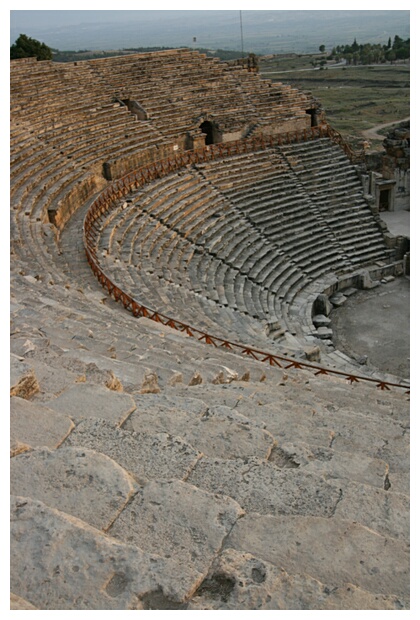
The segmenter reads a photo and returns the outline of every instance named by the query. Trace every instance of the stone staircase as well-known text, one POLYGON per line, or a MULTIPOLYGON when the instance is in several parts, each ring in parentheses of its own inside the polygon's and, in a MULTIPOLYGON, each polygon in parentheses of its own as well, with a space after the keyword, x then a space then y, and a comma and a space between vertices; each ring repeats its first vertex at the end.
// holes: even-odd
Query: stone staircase
POLYGON ((13 339, 14 380, 11 413, 12 593, 39 609, 400 609, 409 608, 409 456, 409 417, 407 403, 402 394, 380 393, 370 386, 350 386, 338 380, 318 378, 303 371, 286 373, 269 367, 263 376, 257 362, 235 363, 236 356, 212 352, 212 357, 192 360, 192 354, 206 347, 182 337, 159 333, 146 319, 134 328, 143 344, 135 364, 127 358, 127 331, 119 324, 120 346, 106 353, 94 333, 77 342, 63 320, 53 345, 49 336, 19 331, 13 339), (183 359, 198 369, 189 378, 183 359), (90 339, 93 343, 90 352, 84 345, 90 339))

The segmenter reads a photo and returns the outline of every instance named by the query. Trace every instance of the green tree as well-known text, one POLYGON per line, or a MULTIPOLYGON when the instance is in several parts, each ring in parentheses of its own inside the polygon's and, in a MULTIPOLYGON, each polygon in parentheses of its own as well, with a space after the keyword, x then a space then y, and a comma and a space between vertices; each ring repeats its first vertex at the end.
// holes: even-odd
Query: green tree
POLYGON ((323 44, 319 46, 319 51, 322 53, 326 52, 325 51, 325 45, 323 44))
POLYGON ((350 49, 351 52, 357 52, 359 50, 359 46, 355 38, 353 43, 350 49))
POLYGON ((386 60, 390 61, 392 65, 392 63, 396 60, 396 54, 395 50, 391 49, 386 53, 386 60))
POLYGON ((10 58, 15 59, 31 57, 35 57, 39 60, 52 60, 52 50, 47 45, 29 37, 24 34, 20 34, 20 35, 14 44, 10 48, 10 58))
POLYGON ((395 35, 394 40, 392 47, 394 49, 398 48, 403 45, 403 40, 397 35, 395 35))

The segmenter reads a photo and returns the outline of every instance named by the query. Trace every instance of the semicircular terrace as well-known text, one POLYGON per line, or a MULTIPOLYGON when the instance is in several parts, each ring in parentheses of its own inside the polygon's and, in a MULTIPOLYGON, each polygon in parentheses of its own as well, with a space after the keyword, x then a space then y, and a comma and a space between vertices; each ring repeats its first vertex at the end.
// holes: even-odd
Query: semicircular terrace
POLYGON ((262 348, 273 347, 279 351, 303 349, 314 343, 324 344, 312 320, 317 297, 326 291, 331 294, 360 282, 368 267, 376 270, 392 264, 393 252, 386 247, 381 227, 367 204, 355 169, 326 130, 315 128, 310 132, 282 138, 253 139, 180 155, 142 169, 118 182, 113 193, 107 192, 94 203, 87 217, 87 248, 92 264, 131 299, 158 313, 225 341, 234 341, 262 348))
MULTIPOLYGON (((409 609, 409 408, 404 388, 357 381, 354 375, 307 371, 298 345, 313 341, 312 306, 320 291, 331 293, 369 269, 393 268, 373 218, 367 211, 353 169, 335 144, 336 134, 308 126, 308 98, 295 111, 291 91, 185 51, 66 66, 29 59, 11 64, 11 446, 11 605, 13 609, 409 609), (223 339, 209 348, 181 331, 180 317, 231 339, 234 334, 250 354, 238 356, 223 339), (199 148, 206 136, 194 133, 207 119, 220 134, 231 131, 229 142, 199 148), (232 93, 241 92, 246 123, 232 124, 232 93), (230 87, 225 119, 214 117, 221 98, 217 80, 230 87), (271 101, 284 124, 275 141, 269 137, 271 101), (192 105, 198 78, 206 83, 206 111, 192 105), (178 100, 165 107, 165 62, 178 100), (290 351, 288 369, 271 362, 279 351, 290 351), (145 100, 139 102, 141 73, 150 82, 145 100), (179 314, 164 324, 156 319, 173 307, 179 314), (295 121, 300 140, 289 140, 286 134, 295 121), (254 355, 251 345, 262 345, 273 354, 254 355), (168 106, 181 111, 164 125, 168 106), (184 152, 180 139, 198 143, 184 152), (152 66, 160 77, 156 84, 147 72, 152 66), (141 296, 137 306, 124 287, 141 296), (247 131, 257 138, 248 152, 247 131), (114 298, 136 311, 130 315, 114 298), (206 66, 221 74, 214 81, 206 66), (92 270, 85 256, 84 233, 92 270), (295 226, 303 215, 308 225, 295 226), (144 103, 142 113, 131 102, 144 103), (153 100, 153 88, 163 96, 153 100)), ((354 368, 327 353, 332 368, 354 368)))

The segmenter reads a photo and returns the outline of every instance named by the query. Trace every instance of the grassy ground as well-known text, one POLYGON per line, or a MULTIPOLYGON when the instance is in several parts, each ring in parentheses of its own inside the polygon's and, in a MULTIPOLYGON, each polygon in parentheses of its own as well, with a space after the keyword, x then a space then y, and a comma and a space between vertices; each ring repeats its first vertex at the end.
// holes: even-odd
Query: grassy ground
MULTIPOLYGON (((282 59, 278 57, 260 61, 260 74, 272 80, 292 84, 305 91, 310 91, 320 102, 329 123, 356 147, 365 139, 364 131, 382 124, 400 121, 410 116, 410 69, 409 64, 368 66, 343 66, 335 68, 331 67, 314 70, 312 63, 322 59, 318 56, 300 56, 282 59)), ((381 140, 371 140, 371 149, 380 148, 381 140)))

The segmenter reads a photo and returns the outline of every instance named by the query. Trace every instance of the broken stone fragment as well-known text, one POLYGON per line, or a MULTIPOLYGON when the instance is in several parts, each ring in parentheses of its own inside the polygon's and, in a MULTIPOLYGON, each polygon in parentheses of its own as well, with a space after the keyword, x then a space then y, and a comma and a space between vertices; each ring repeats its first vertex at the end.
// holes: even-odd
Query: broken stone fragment
POLYGON ((233 381, 237 381, 238 379, 238 373, 225 366, 222 367, 225 372, 226 378, 226 383, 230 383, 233 381))
POLYGON ((327 316, 332 312, 333 306, 326 294, 319 294, 314 303, 314 310, 316 314, 321 314, 327 316))
POLYGON ((324 315, 320 314, 313 316, 312 320, 315 327, 319 327, 326 326, 330 325, 331 321, 331 319, 324 315))
POLYGON ((221 369, 212 381, 210 382, 214 384, 214 385, 225 384, 225 378, 224 374, 222 370, 221 369))
POLYGON ((344 304, 347 300, 347 297, 343 294, 340 292, 338 292, 331 296, 330 300, 333 306, 335 307, 339 307, 344 304))
POLYGON ((170 378, 168 382, 170 386, 174 386, 181 383, 182 385, 183 381, 183 377, 182 373, 178 371, 174 371, 174 373, 172 377, 170 378))
POLYGON ((33 369, 27 364, 15 356, 11 355, 10 372, 10 396, 17 396, 24 399, 28 399, 30 398, 39 391, 39 385, 33 369))
POLYGON ((114 374, 110 369, 109 374, 109 376, 105 383, 106 387, 109 389, 107 390, 112 390, 115 392, 123 392, 124 390, 120 380, 114 374))
POLYGON ((333 330, 327 327, 318 327, 315 334, 318 338, 323 339, 330 339, 333 335, 333 330))
POLYGON ((197 371, 196 371, 190 381, 188 385, 191 386, 198 385, 203 383, 203 379, 199 372, 197 371))
POLYGON ((141 394, 155 394, 160 393, 160 389, 158 383, 158 378, 155 372, 150 373, 145 375, 140 391, 141 394))
POLYGON ((358 292, 358 289, 353 287, 350 287, 343 290, 342 293, 347 297, 351 296, 358 292))
POLYGON ((317 346, 313 346, 311 347, 306 347, 304 351, 305 353, 305 358, 309 361, 320 363, 321 357, 320 348, 317 346))

